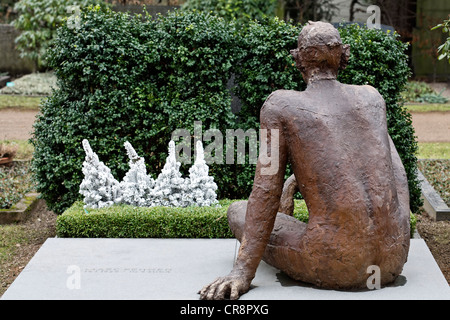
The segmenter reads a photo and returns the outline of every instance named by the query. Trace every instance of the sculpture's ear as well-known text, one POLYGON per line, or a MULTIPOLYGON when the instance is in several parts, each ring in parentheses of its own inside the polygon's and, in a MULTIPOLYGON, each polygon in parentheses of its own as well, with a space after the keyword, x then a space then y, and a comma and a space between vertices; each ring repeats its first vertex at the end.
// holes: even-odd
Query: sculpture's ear
POLYGON ((298 53, 298 49, 292 49, 294 50, 290 50, 291 55, 293 56, 295 61, 297 61, 298 53))
POLYGON ((297 68, 301 67, 300 66, 300 61, 299 50, 297 49, 292 49, 294 50, 290 50, 290 52, 294 59, 296 63, 297 68))
POLYGON ((348 44, 344 44, 342 47, 342 52, 339 69, 342 70, 343 70, 347 67, 350 55, 350 47, 348 44))

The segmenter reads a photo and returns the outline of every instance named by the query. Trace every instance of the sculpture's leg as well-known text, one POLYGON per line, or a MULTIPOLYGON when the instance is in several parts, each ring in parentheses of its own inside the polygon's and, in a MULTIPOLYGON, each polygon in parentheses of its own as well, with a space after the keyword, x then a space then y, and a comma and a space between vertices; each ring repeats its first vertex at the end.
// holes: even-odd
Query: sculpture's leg
MULTIPOLYGON (((236 238, 240 241, 241 239, 245 222, 245 217, 247 205, 247 201, 240 201, 232 203, 228 210, 228 219, 230 227, 232 231, 236 238)), ((291 175, 284 183, 283 189, 280 201, 279 212, 291 216, 293 215, 294 207, 294 195, 298 190, 298 186, 294 175, 291 175)), ((279 219, 277 216, 277 220, 279 219)))
MULTIPOLYGON (((270 239, 264 254, 263 259, 265 262, 292 276, 294 267, 296 274, 303 273, 303 269, 308 267, 302 264, 302 257, 301 239, 306 231, 307 224, 304 223, 291 216, 282 213, 278 213, 275 222, 270 239), (285 256, 286 252, 291 252, 294 256, 284 257, 287 259, 280 259, 280 257, 285 256), (297 263, 292 263, 294 259, 297 263)), ((227 215, 231 230, 235 237, 241 242, 243 237, 245 222, 245 218, 247 206, 247 201, 238 201, 229 206, 227 215)))
MULTIPOLYGON (((339 288, 354 288, 365 287, 368 275, 365 271, 367 266, 354 266, 351 264, 343 264, 338 260, 329 259, 324 253, 327 248, 321 241, 310 237, 306 237, 307 224, 283 213, 278 213, 274 225, 270 238, 265 250, 262 260, 274 267, 282 271, 295 280, 299 280, 317 285, 320 287, 339 288), (348 274, 343 279, 342 274, 348 274)), ((231 230, 237 239, 242 243, 244 234, 245 220, 247 201, 240 201, 232 204, 228 210, 228 219, 231 230)))
POLYGON ((246 210, 247 208, 247 201, 239 201, 231 204, 227 212, 227 216, 229 225, 232 232, 236 239, 237 239, 241 242, 244 230, 246 210))
MULTIPOLYGON (((289 230, 298 234, 296 237, 303 234, 306 229, 306 224, 294 218, 283 213, 279 212, 277 216, 270 240, 270 245, 276 245, 279 243, 281 235, 289 230)), ((234 236, 240 241, 242 240, 245 222, 245 218, 247 206, 247 201, 238 201, 231 204, 228 210, 227 215, 230 228, 234 236)), ((284 240, 285 245, 291 241, 284 240)), ((298 244, 298 242, 293 242, 293 244, 298 244)))
POLYGON ((298 191, 298 187, 296 179, 294 175, 291 175, 285 182, 283 187, 282 194, 279 207, 278 212, 284 213, 291 216, 293 215, 294 207, 294 194, 298 191))

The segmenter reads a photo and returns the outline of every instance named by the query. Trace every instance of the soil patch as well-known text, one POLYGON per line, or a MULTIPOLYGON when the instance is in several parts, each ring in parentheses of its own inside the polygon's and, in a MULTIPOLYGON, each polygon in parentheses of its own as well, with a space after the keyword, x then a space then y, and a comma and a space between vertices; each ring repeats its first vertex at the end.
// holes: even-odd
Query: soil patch
POLYGON ((417 217, 417 228, 420 235, 425 241, 437 263, 450 286, 450 221, 433 221, 425 214, 419 214, 417 217))
POLYGON ((12 257, 0 265, 0 296, 2 295, 25 267, 47 238, 56 236, 55 228, 57 215, 50 211, 43 200, 40 199, 36 207, 32 212, 30 218, 26 221, 20 224, 26 232, 28 240, 24 243, 17 243, 15 251, 12 257))

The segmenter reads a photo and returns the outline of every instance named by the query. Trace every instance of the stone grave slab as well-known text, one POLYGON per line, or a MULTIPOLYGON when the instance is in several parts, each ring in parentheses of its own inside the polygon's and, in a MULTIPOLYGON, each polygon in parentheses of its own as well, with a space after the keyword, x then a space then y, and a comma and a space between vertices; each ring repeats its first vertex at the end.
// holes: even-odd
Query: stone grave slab
MULTIPOLYGON (((219 276, 226 275, 232 268, 239 244, 235 239, 90 239, 50 238, 43 245, 4 294, 2 300, 14 299, 65 300, 108 300, 112 299, 195 300, 199 299, 198 290, 219 276)), ((448 284, 423 239, 412 239, 408 260, 401 275, 394 284, 377 290, 347 291, 325 290, 292 280, 278 270, 261 261, 250 291, 241 297, 241 300, 302 300, 343 299, 347 300, 398 299, 426 300, 431 299, 450 299, 450 290, 448 284)))

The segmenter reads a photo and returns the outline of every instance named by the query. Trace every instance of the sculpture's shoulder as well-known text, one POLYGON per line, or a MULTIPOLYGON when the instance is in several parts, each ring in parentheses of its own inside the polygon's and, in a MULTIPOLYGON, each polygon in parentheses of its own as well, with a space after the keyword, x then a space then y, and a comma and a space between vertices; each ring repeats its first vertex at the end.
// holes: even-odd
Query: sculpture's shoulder
POLYGON ((264 121, 266 119, 274 119, 283 120, 287 110, 292 106, 294 101, 298 99, 302 92, 291 90, 284 90, 280 89, 282 90, 277 90, 271 93, 266 100, 261 109, 260 116, 261 121, 264 121))
POLYGON ((303 92, 292 90, 279 89, 271 93, 266 100, 266 102, 277 103, 281 103, 289 101, 294 98, 299 96, 303 92))
POLYGON ((349 85, 349 87, 355 88, 359 97, 363 100, 369 103, 377 105, 382 105, 383 107, 385 103, 382 96, 377 89, 370 85, 349 85))
POLYGON ((301 100, 302 92, 293 90, 287 90, 281 89, 273 92, 269 95, 264 104, 262 109, 266 110, 266 111, 270 110, 274 112, 278 112, 282 111, 295 103, 295 101, 301 100))
POLYGON ((379 125, 386 122, 386 105, 382 96, 377 89, 369 85, 344 85, 346 91, 345 96, 352 111, 350 114, 359 118, 365 119, 365 121, 379 125))

